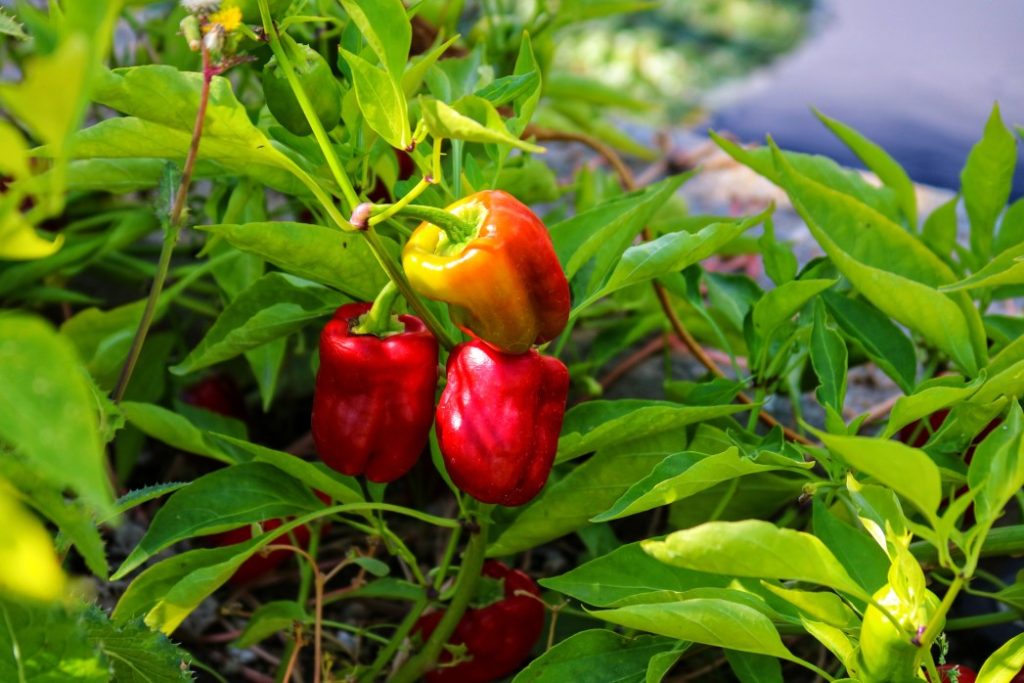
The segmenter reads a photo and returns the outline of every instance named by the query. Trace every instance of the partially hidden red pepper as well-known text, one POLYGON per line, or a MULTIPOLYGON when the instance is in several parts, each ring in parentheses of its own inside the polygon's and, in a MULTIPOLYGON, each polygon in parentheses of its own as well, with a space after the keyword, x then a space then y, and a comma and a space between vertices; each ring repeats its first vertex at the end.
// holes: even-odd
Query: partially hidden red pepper
MULTIPOLYGON (((286 561, 294 554, 288 550, 274 550, 267 553, 256 553, 243 562, 228 581, 237 585, 249 583, 273 571, 286 561)), ((245 542, 252 538, 252 525, 246 525, 213 535, 209 538, 213 545, 221 547, 245 542)), ((290 537, 288 533, 281 534, 272 540, 271 544, 293 544, 304 549, 308 548, 312 533, 309 525, 302 525, 292 530, 290 537)), ((277 529, 285 522, 280 517, 263 521, 261 525, 265 532, 277 529)), ((313 491, 325 505, 331 505, 331 497, 320 491, 313 491)), ((327 532, 330 525, 326 524, 321 527, 323 533, 327 532)))
MULTIPOLYGON (((287 560, 293 553, 287 550, 274 550, 267 553, 256 553, 243 562, 229 580, 236 585, 246 584, 271 572, 287 560)), ((226 546, 245 542, 252 538, 251 526, 247 525, 211 536, 211 540, 215 546, 226 546)), ((291 533, 296 545, 301 548, 308 548, 311 532, 308 526, 304 525, 294 529, 291 533)), ((271 531, 280 527, 283 523, 282 519, 274 518, 261 523, 264 531, 271 531)), ((288 534, 283 534, 272 540, 272 544, 291 544, 292 541, 288 534)))
MULTIPOLYGON (((438 667, 426 674, 426 683, 485 683, 503 678, 521 666, 540 637, 543 629, 545 611, 537 584, 524 572, 512 569, 494 560, 489 560, 483 565, 482 576, 503 581, 503 599, 484 607, 468 609, 458 624, 448 643, 452 645, 464 644, 469 660, 450 666, 444 666, 454 659, 448 650, 439 658, 438 667)), ((431 635, 444 615, 444 610, 423 616, 414 627, 425 639, 431 635)))
POLYGON ((244 421, 248 418, 243 394, 235 381, 229 375, 215 374, 206 377, 195 383, 188 386, 184 391, 182 397, 185 403, 216 413, 244 421))
POLYGON ((534 349, 522 354, 503 354, 478 340, 455 346, 448 358, 447 383, 436 409, 437 436, 446 469, 457 487, 482 502, 514 506, 528 502, 543 488, 553 463, 563 419, 569 383, 568 370, 557 358, 539 355, 534 349))
POLYGON ((403 266, 413 288, 426 297, 447 303, 452 320, 463 330, 505 352, 522 353, 533 345, 552 340, 562 332, 569 318, 570 291, 547 230, 541 221, 529 208, 507 193, 500 191, 483 191, 469 196, 447 207, 446 211, 474 226, 472 233, 454 239, 433 223, 423 222, 414 232, 403 250, 403 266))
POLYGON ((937 667, 937 671, 940 675, 941 683, 976 683, 976 673, 970 668, 960 665, 943 665, 937 667))
POLYGON ((371 303, 356 303, 340 307, 325 327, 320 338, 320 366, 317 374, 312 414, 312 434, 320 457, 329 467, 348 475, 364 474, 373 482, 390 482, 405 474, 415 463, 426 445, 433 418, 434 400, 438 375, 438 343, 420 319, 410 315, 398 316, 405 331, 383 337, 351 332, 360 317, 370 311, 371 303))

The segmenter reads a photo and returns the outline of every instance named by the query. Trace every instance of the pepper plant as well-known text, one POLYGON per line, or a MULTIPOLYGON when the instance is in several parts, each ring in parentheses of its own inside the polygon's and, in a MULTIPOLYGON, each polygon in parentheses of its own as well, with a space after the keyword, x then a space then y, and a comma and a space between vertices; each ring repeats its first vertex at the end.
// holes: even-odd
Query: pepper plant
POLYGON ((959 193, 924 216, 912 180, 886 151, 836 119, 818 117, 864 163, 872 178, 820 157, 710 135, 725 154, 780 187, 821 251, 803 265, 776 235, 773 204, 750 216, 689 215, 678 193, 692 172, 639 183, 635 165, 657 153, 614 127, 635 102, 560 70, 557 43, 565 28, 610 15, 652 10, 651 2, 392 0, 188 0, 178 3, 62 1, 0 14, 6 82, 0 83, 0 503, 8 542, 0 545, 0 680, 202 680, 659 681, 669 676, 744 681, 952 681, 1011 682, 1024 664, 1024 635, 956 662, 963 633, 1020 618, 1022 582, 1000 560, 1024 552, 1024 325, 1015 303, 1024 295, 1024 202, 1009 203, 1019 136, 995 108, 963 168, 959 193), (893 399, 857 415, 848 398, 850 373, 867 367, 892 380, 893 399), (611 398, 616 383, 657 352, 666 358, 654 398, 611 398), (757 254, 768 279, 713 270, 713 256, 757 254), (679 347, 702 371, 682 380, 669 362, 679 347), (588 164, 566 169, 569 144, 593 155, 588 164), (980 615, 960 611, 968 596, 988 605, 980 615))

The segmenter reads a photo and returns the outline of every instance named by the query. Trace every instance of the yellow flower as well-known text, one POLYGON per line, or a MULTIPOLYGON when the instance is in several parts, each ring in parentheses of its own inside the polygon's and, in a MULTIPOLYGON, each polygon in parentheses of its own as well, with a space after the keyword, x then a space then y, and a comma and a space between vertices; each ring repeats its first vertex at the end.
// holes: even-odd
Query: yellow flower
POLYGON ((230 5, 209 16, 208 21, 203 28, 204 34, 212 30, 216 25, 220 25, 226 33, 230 33, 239 27, 242 21, 242 13, 240 8, 236 5, 230 5))

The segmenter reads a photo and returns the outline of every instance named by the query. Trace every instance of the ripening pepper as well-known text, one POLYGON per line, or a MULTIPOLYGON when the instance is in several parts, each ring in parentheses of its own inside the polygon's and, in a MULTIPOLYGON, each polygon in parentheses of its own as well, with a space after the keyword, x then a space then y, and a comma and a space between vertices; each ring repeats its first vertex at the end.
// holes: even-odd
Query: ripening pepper
POLYGON ((873 600, 887 609, 900 625, 900 630, 874 605, 869 604, 865 610, 860 632, 859 678, 866 683, 902 683, 918 680, 920 646, 913 644, 914 634, 927 625, 940 604, 936 594, 926 590, 917 605, 907 604, 890 585, 886 584, 874 594, 873 600))
MULTIPOLYGON (((307 45, 292 43, 289 57, 299 82, 311 102, 313 109, 325 130, 330 131, 338 125, 341 115, 341 93, 335 77, 323 56, 307 45)), ((267 107, 278 122, 293 134, 300 136, 308 135, 313 131, 282 69, 278 66, 276 57, 272 57, 263 69, 262 80, 267 107)))
MULTIPOLYGON (((452 666, 443 666, 454 658, 447 649, 439 659, 438 667, 426 674, 426 683, 485 683, 503 678, 521 666, 538 640, 543 630, 545 609, 539 597, 541 593, 536 583, 524 572, 512 569, 494 560, 489 560, 483 565, 482 575, 503 582, 503 598, 487 606, 467 609, 448 642, 452 645, 464 644, 468 660, 452 666)), ((426 639, 433 633, 444 614, 441 610, 422 617, 413 629, 426 639)))
POLYGON ((478 340, 455 346, 448 358, 447 383, 437 407, 436 416, 438 442, 448 474, 457 487, 482 502, 514 506, 528 502, 543 488, 553 463, 564 413, 570 377, 565 365, 553 357, 540 355, 532 349, 522 354, 503 354, 478 340))
POLYGON ((403 266, 413 288, 426 297, 447 303, 452 320, 464 331, 507 353, 523 353, 533 345, 552 340, 564 330, 569 315, 570 291, 547 230, 541 221, 529 208, 507 193, 500 191, 482 191, 464 198, 447 207, 446 211, 474 226, 470 234, 455 239, 433 223, 423 222, 417 228, 403 249, 403 266))
POLYGON ((322 331, 320 342, 320 366, 317 374, 312 414, 312 433, 319 455, 327 466, 348 475, 364 474, 373 482, 390 482, 405 474, 415 463, 426 445, 433 418, 434 400, 438 375, 438 343, 420 319, 410 315, 397 316, 405 331, 383 337, 352 332, 360 317, 370 311, 371 303, 357 303, 341 306, 322 331))

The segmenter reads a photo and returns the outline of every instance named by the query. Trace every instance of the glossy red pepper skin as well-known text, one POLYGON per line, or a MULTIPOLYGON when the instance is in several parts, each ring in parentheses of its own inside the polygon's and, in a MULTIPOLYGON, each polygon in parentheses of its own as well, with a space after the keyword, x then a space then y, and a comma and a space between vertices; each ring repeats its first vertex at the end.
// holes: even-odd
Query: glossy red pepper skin
POLYGON ((457 487, 482 502, 514 506, 526 503, 539 493, 547 479, 554 460, 563 419, 569 383, 569 375, 565 365, 553 357, 540 355, 534 349, 522 354, 504 354, 479 340, 457 345, 450 354, 447 366, 447 383, 437 407, 437 437, 447 472, 457 487))
POLYGON ((438 376, 438 342, 422 322, 414 316, 401 315, 398 320, 405 325, 405 332, 384 337, 353 334, 349 329, 372 307, 368 302, 341 306, 325 327, 320 338, 320 365, 317 375, 312 414, 312 433, 320 457, 329 467, 348 475, 364 475, 373 482, 390 482, 404 475, 415 463, 426 445, 433 418, 434 401, 438 376))
POLYGON ((508 353, 523 353, 532 345, 547 342, 558 336, 566 326, 570 307, 570 290, 546 227, 529 208, 507 193, 500 191, 482 191, 464 198, 448 206, 446 210, 476 225, 475 233, 454 244, 438 226, 425 222, 415 230, 403 250, 403 266, 413 288, 424 296, 447 303, 453 322, 466 332, 508 353))
MULTIPOLYGON (((443 666, 453 658, 450 652, 445 651, 439 659, 438 667, 426 674, 426 683, 485 683, 503 678, 518 669, 526 660, 543 631, 545 610, 537 584, 525 573, 508 567, 494 560, 488 560, 484 565, 482 575, 504 582, 504 598, 486 607, 467 609, 449 641, 451 645, 465 644, 467 653, 473 659, 451 666, 443 666)), ((445 613, 441 611, 426 615, 417 622, 415 629, 426 640, 433 632, 445 613)))

